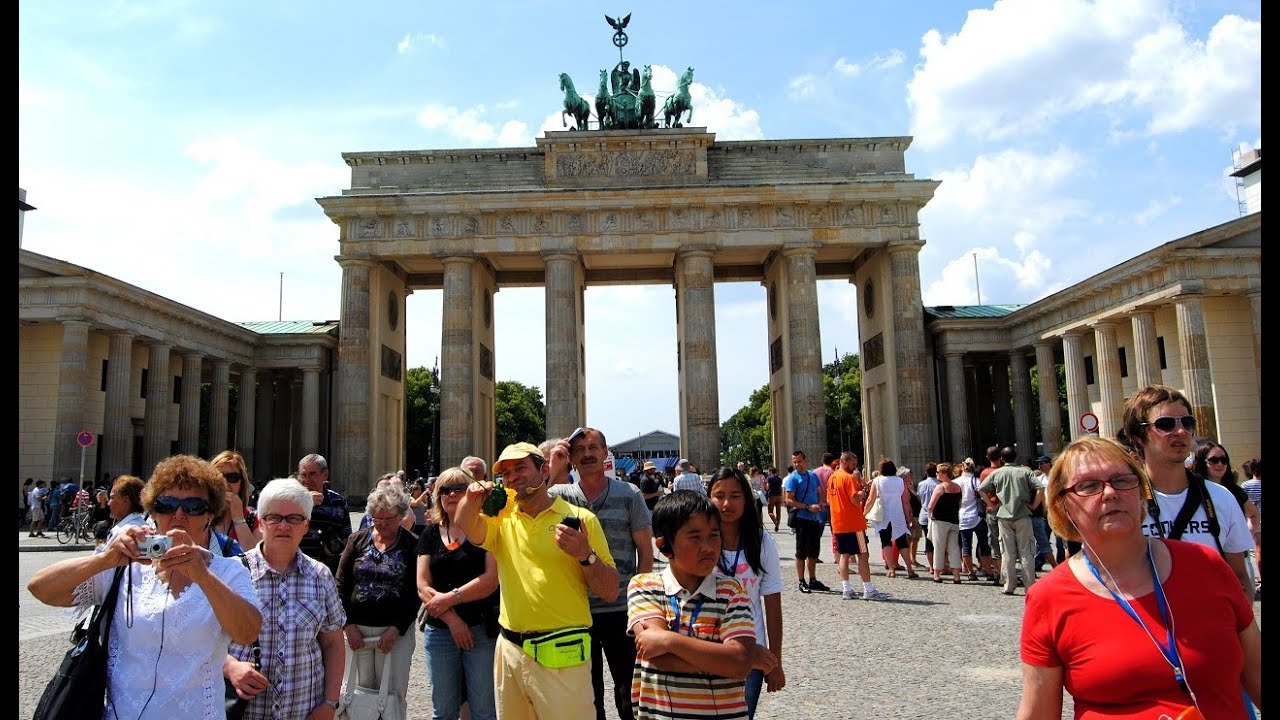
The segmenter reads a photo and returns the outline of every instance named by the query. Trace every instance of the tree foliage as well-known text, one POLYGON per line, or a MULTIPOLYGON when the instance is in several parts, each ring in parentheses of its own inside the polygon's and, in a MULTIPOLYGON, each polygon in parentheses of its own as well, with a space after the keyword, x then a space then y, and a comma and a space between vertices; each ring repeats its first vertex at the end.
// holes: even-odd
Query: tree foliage
POLYGON ((545 437, 546 411, 542 393, 539 388, 525 385, 516 381, 498 381, 495 388, 496 447, 500 449, 510 444, 523 441, 537 444, 545 437))
POLYGON ((747 405, 739 410, 721 426, 721 457, 725 465, 734 465, 739 461, 765 469, 773 464, 771 448, 771 413, 768 384, 751 393, 747 405))
POLYGON ((424 476, 437 475, 439 470, 438 463, 440 403, 438 370, 420 367, 408 369, 405 376, 406 430, 406 449, 405 468, 421 469, 424 476))

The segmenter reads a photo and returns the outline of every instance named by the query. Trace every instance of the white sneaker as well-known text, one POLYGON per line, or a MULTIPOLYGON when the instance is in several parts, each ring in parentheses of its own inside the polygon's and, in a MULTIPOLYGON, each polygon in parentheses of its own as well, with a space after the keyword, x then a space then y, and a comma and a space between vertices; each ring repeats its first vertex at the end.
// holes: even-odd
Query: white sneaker
POLYGON ((889 599, 888 595, 878 590, 867 592, 863 595, 863 599, 867 601, 881 601, 889 599))
POLYGON ((848 600, 859 599, 860 594, 851 588, 843 590, 843 599, 848 600))

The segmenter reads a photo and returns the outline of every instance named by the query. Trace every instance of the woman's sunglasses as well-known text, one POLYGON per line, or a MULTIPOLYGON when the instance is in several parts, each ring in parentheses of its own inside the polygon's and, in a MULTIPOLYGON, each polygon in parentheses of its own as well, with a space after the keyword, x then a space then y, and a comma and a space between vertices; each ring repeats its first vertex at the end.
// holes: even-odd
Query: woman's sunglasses
POLYGON ((1216 465, 1223 465, 1228 464, 1227 457, 1215 456, 1213 457, 1206 457, 1205 461, 1209 464, 1216 465))
POLYGON ((239 483, 243 481, 243 475, 237 472, 230 472, 226 473, 223 473, 224 480, 229 483, 239 483))
POLYGON ((467 489, 467 485, 452 485, 441 487, 439 493, 440 496, 445 496, 465 493, 467 489))
POLYGON ((157 497, 153 504, 152 513, 160 515, 170 515, 181 509, 189 516, 200 516, 208 514, 210 510, 209 502, 205 499, 196 497, 180 498, 165 495, 157 497))

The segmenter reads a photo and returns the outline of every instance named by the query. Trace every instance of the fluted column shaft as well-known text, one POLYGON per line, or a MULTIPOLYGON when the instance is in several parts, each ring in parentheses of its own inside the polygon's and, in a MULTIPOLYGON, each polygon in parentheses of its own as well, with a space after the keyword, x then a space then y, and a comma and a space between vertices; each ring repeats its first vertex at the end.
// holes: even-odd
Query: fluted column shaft
POLYGON ((300 457, 304 455, 319 451, 319 439, 320 373, 318 369, 307 368, 302 371, 301 445, 299 453, 300 457))
POLYGON ((952 457, 961 458, 969 455, 971 446, 969 415, 964 375, 964 353, 954 352, 945 355, 948 390, 948 399, 952 445, 951 451, 952 457))
POLYGON ((1120 428, 1124 401, 1119 363, 1118 346, 1116 332, 1116 324, 1112 321, 1100 321, 1093 324, 1095 345, 1095 371, 1100 393, 1099 420, 1099 434, 1103 437, 1115 438, 1120 428))
POLYGON ((120 474, 130 474, 132 461, 133 431, 130 409, 130 386, 132 374, 132 350, 134 337, 131 333, 117 332, 110 337, 105 401, 102 467, 98 470, 108 472, 112 480, 120 474))
MULTIPOLYGON (((370 434, 370 405, 373 401, 370 374, 370 308, 373 302, 370 296, 371 275, 374 265, 370 260, 340 260, 342 271, 339 348, 336 372, 337 377, 333 417, 336 423, 334 457, 330 462, 332 483, 341 490, 365 486, 369 472, 370 434)), ((301 458, 291 458, 289 462, 294 463, 301 458)))
POLYGON ((1046 453, 1055 454, 1063 450, 1062 431, 1060 413, 1058 379, 1053 342, 1048 341, 1035 342, 1036 359, 1039 387, 1039 394, 1041 425, 1041 437, 1046 453))
POLYGON ((787 287, 785 295, 788 308, 788 362, 794 442, 810 458, 820 458, 826 447, 825 405, 823 391, 820 330, 816 282, 816 248, 785 248, 782 253, 786 268, 787 287))
POLYGON ((1032 398, 1029 370, 1026 357, 1022 349, 1016 349, 1010 352, 1010 366, 1012 393, 1012 409, 1017 450, 1020 460, 1034 460, 1036 455, 1030 415, 1032 398))
POLYGON ((62 324, 63 334, 62 345, 59 357, 54 474, 57 481, 67 478, 80 479, 82 449, 77 443, 77 434, 88 429, 85 414, 85 383, 87 362, 89 323, 81 320, 63 320, 62 324))
POLYGON ((1249 294, 1250 307, 1253 335, 1253 346, 1255 361, 1255 372, 1258 385, 1259 395, 1261 392, 1261 365, 1262 351, 1260 338, 1262 334, 1261 319, 1261 290, 1249 294))
POLYGON ((209 431, 208 446, 210 457, 231 447, 228 441, 229 419, 230 362, 223 360, 216 360, 213 364, 212 381, 210 387, 209 431))
POLYGON ((246 468, 254 469, 255 439, 255 427, 256 381, 257 371, 253 368, 244 368, 240 373, 238 385, 237 404, 237 421, 234 442, 230 443, 245 459, 246 468))
POLYGON ((1136 310, 1130 316, 1134 345, 1134 366, 1137 385, 1139 388, 1162 383, 1162 377, 1159 361, 1159 353, 1154 311, 1147 310, 1136 310))
POLYGON ((475 261, 472 257, 450 257, 444 259, 441 359, 440 371, 441 407, 440 459, 442 468, 455 465, 470 452, 474 444, 472 435, 475 387, 475 341, 473 325, 474 311, 473 268, 475 261))
POLYGON ((578 301, 582 291, 579 255, 572 252, 550 252, 543 255, 545 267, 546 405, 546 431, 548 437, 565 437, 586 421, 581 415, 584 388, 579 383, 583 376, 581 322, 578 310, 578 301))
POLYGON ((1088 412, 1090 408, 1083 351, 1083 337, 1078 331, 1063 333, 1065 379, 1067 384, 1068 416, 1070 436, 1072 440, 1081 437, 1084 433, 1079 424, 1079 419, 1083 413, 1088 412))
POLYGON ((1176 314, 1179 334, 1179 343, 1184 387, 1183 391, 1191 405, 1192 414, 1196 416, 1198 424, 1197 435, 1216 440, 1218 434, 1213 396, 1206 331, 1202 299, 1200 295, 1183 295, 1175 299, 1176 314))
MULTIPOLYGON (((256 408, 255 449, 255 461, 252 467, 255 478, 262 479, 272 478, 274 472, 272 460, 274 455, 274 375, 267 371, 259 381, 255 397, 256 408)), ((290 467, 289 472, 297 468, 290 467)))
MULTIPOLYGON (((183 365, 182 386, 179 413, 179 452, 183 454, 199 455, 200 399, 202 368, 202 354, 192 352, 182 354, 183 365)), ((211 413, 210 424, 213 425, 213 418, 211 413)))
POLYGON ((157 342, 150 345, 149 350, 147 394, 144 417, 144 461, 142 471, 146 477, 150 476, 158 463, 170 455, 170 443, 168 433, 168 419, 171 402, 171 389, 170 360, 171 344, 157 342))
POLYGON ((898 441, 900 458, 911 468, 921 468, 937 456, 932 425, 932 403, 929 391, 930 366, 925 339, 922 296, 920 285, 919 252, 923 243, 889 245, 890 281, 893 294, 894 358, 897 391, 898 441))
POLYGON ((713 254, 708 249, 680 253, 677 260, 676 287, 680 311, 677 330, 680 343, 680 383, 683 400, 682 439, 684 454, 702 469, 719 465, 720 450, 718 383, 715 312, 713 254))
POLYGON ((1014 429, 1010 412, 1010 398, 1009 367, 1007 362, 1001 359, 994 359, 991 364, 991 377, 995 424, 997 439, 996 444, 1002 447, 1015 444, 1014 429))

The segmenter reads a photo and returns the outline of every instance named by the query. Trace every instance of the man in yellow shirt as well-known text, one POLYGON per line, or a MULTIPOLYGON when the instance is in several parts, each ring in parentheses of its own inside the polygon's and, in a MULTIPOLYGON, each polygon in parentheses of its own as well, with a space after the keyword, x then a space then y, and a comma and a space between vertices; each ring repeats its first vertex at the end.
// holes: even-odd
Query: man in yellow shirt
POLYGON ((522 442, 507 446, 493 466, 493 474, 500 475, 515 504, 490 518, 479 511, 493 484, 480 481, 471 484, 458 506, 455 523, 466 531, 469 541, 493 553, 498 565, 500 592, 500 632, 495 659, 495 695, 500 716, 506 720, 529 718, 585 718, 595 715, 591 681, 588 589, 607 603, 617 599, 620 581, 601 526, 595 514, 548 493, 550 469, 541 452, 532 444, 522 442))

